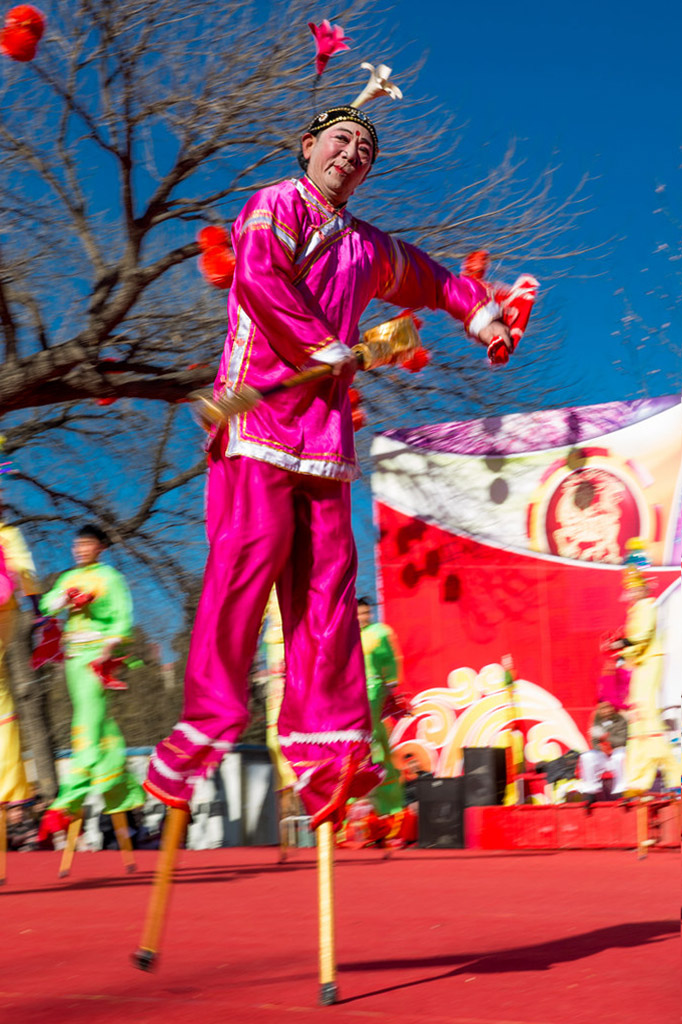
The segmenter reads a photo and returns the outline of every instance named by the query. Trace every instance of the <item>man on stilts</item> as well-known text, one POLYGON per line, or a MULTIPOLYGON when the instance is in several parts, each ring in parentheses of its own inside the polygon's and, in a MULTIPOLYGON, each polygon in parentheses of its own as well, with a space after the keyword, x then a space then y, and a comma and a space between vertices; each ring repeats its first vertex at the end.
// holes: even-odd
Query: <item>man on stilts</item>
POLYGON ((637 536, 628 540, 623 580, 624 598, 629 606, 622 635, 611 644, 611 649, 620 652, 631 672, 627 701, 629 722, 625 756, 625 797, 640 797, 651 792, 657 773, 661 773, 664 786, 669 791, 678 792, 680 783, 679 764, 675 757, 665 728, 662 721, 659 700, 664 664, 664 650, 657 624, 656 600, 651 596, 651 582, 646 572, 650 565, 643 540, 637 536))
MULTIPOLYGON (((369 303, 377 297, 400 307, 442 309, 461 322, 470 336, 487 346, 496 335, 512 350, 508 328, 498 320, 499 308, 480 281, 454 275, 418 249, 353 217, 346 202, 368 175, 380 151, 376 127, 360 107, 361 96, 352 104, 328 108, 315 116, 303 133, 299 158, 305 175, 262 189, 249 200, 233 224, 232 245, 237 263, 228 303, 229 328, 215 386, 216 398, 248 387, 263 390, 289 377, 295 369, 323 363, 334 368, 327 378, 281 392, 215 429, 208 448, 207 527, 210 549, 188 657, 182 718, 152 755, 145 789, 186 816, 195 781, 215 768, 237 740, 246 722, 247 679, 270 589, 276 586, 284 633, 286 680, 279 722, 280 747, 297 776, 296 788, 315 828, 325 826, 325 842, 342 821, 347 799, 365 795, 381 779, 370 752, 371 721, 355 595, 357 561, 350 516, 350 483, 359 475, 348 391, 357 364, 350 347, 358 341, 358 322, 369 303)), ((160 928, 149 924, 149 928, 135 962, 148 969, 154 957, 160 928)), ((369 96, 389 91, 381 86, 369 96)))
POLYGON ((108 689, 112 684, 111 659, 129 637, 132 625, 132 602, 125 579, 115 568, 100 561, 100 556, 110 544, 106 534, 96 526, 88 524, 79 530, 72 546, 76 567, 60 575, 51 590, 41 598, 40 609, 46 615, 66 615, 62 644, 65 657, 66 682, 73 708, 71 732, 72 754, 67 774, 51 807, 68 811, 75 819, 60 868, 60 875, 68 875, 71 858, 82 820, 82 804, 91 791, 101 795, 104 801, 104 813, 111 814, 128 871, 134 868, 124 812, 144 804, 145 794, 138 782, 125 768, 126 751, 124 738, 109 711, 108 689))

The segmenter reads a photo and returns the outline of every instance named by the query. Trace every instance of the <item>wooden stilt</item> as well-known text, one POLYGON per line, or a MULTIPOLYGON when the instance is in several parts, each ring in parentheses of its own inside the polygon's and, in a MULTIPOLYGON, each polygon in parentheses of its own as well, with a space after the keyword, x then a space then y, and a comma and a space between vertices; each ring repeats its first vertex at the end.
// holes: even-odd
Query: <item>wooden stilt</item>
POLYGON ((0 885, 5 884, 6 878, 6 863, 7 841, 7 834, 6 811, 5 807, 1 805, 0 810, 0 885))
POLYGON ((126 812, 114 812, 111 817, 126 872, 131 873, 136 870, 136 863, 129 832, 126 812))
POLYGON ((160 855, 140 945, 132 957, 133 964, 141 970, 152 971, 156 961, 165 919, 172 878, 177 852, 184 838, 189 820, 189 811, 173 807, 168 810, 164 825, 160 855))
POLYGON ((637 853, 638 859, 642 859, 646 858, 649 847, 655 844, 655 840, 651 838, 649 834, 650 818, 650 809, 651 797, 647 796, 639 798, 636 809, 637 841, 637 853))
POLYGON ((334 842, 332 822, 324 822, 317 828, 318 890, 319 935, 319 972, 320 988, 319 997, 320 1005, 327 1006, 337 1002, 338 992, 336 981, 336 967, 335 948, 333 874, 334 842))
POLYGON ((61 878, 67 877, 70 873, 72 863, 76 848, 77 842, 83 823, 83 813, 81 810, 68 827, 66 842, 61 858, 58 877, 61 878))
POLYGON ((279 863, 284 863, 287 859, 289 843, 288 842, 288 837, 289 821, 285 818, 280 817, 279 822, 280 836, 279 859, 279 863))

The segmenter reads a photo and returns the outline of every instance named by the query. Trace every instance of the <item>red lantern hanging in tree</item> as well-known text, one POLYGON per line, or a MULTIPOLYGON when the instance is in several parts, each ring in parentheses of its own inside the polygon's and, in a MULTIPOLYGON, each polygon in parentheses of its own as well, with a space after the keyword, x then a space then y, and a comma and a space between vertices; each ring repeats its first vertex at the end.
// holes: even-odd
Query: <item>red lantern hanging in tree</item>
POLYGON ((35 58, 38 43, 44 33, 45 25, 45 16, 36 8, 26 3, 13 8, 6 14, 4 27, 0 33, 0 52, 16 61, 27 62, 35 58))

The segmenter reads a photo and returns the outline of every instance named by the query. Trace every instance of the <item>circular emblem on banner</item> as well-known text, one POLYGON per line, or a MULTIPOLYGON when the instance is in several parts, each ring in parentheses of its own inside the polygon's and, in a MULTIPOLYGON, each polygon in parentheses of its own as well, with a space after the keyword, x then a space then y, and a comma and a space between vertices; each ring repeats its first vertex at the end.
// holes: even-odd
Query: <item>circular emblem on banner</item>
POLYGON ((552 466, 545 475, 528 508, 528 533, 532 548, 565 558, 618 564, 623 561, 626 541, 633 536, 647 536, 649 532, 649 510, 633 467, 603 450, 582 450, 579 459, 572 453, 552 466))

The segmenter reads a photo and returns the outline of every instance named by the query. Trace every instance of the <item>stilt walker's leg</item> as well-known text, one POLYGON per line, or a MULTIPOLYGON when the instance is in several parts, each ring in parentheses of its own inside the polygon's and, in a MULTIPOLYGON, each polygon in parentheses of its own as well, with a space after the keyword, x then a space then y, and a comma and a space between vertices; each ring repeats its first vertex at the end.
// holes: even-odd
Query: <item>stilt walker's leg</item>
POLYGON ((128 828, 127 815, 123 812, 114 812, 111 816, 116 836, 126 872, 131 873, 136 870, 136 863, 128 828))
POLYGON ((6 817, 6 811, 4 807, 0 807, 0 885, 4 884, 6 880, 6 860, 7 840, 6 817))
POLYGON ((141 970, 149 971, 154 968, 165 918, 176 855, 185 835, 189 819, 188 811, 178 808, 169 808, 164 825, 160 856, 149 904, 140 946, 132 956, 133 964, 141 970))
POLYGON ((336 966, 334 932, 333 860, 334 852, 333 828, 331 822, 324 822, 317 828, 318 873, 319 948, 320 1005, 325 1006, 332 1005, 337 1001, 338 991, 336 980, 336 966))
POLYGON ((59 878, 67 877, 70 873, 72 863, 75 852, 77 842, 83 823, 83 813, 81 810, 68 827, 66 843, 62 855, 58 875, 59 878))

